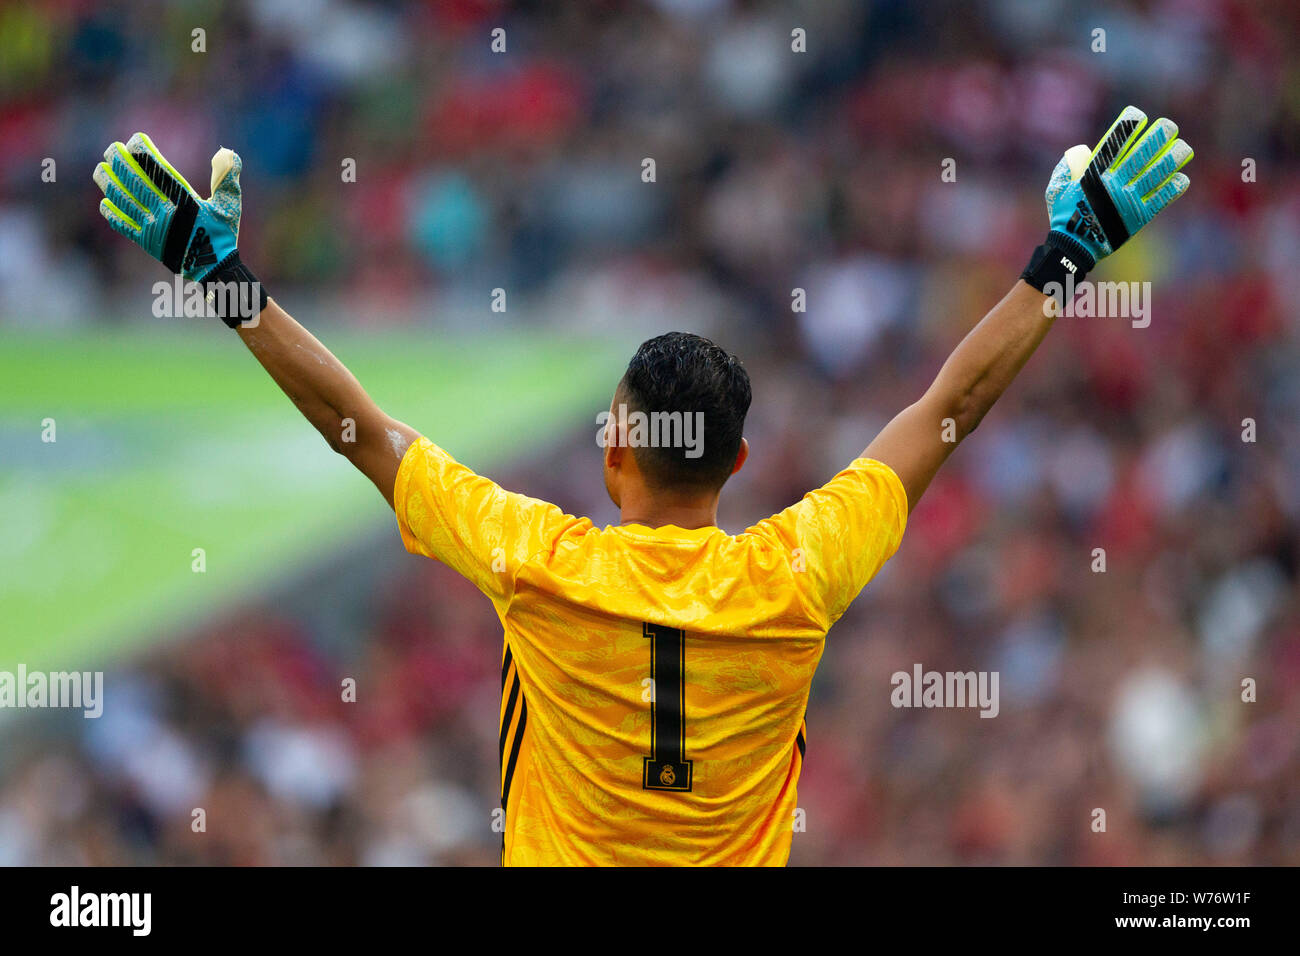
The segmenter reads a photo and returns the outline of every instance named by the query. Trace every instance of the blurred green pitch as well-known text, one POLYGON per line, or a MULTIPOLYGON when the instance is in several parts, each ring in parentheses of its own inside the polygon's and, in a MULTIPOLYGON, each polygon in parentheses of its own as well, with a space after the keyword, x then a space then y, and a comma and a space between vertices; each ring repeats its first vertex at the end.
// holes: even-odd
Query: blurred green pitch
MULTIPOLYGON (((264 592, 311 560, 385 524, 392 525, 394 547, 401 548, 392 516, 373 487, 329 449, 232 334, 212 329, 141 329, 48 335, 8 330, 0 333, 0 669, 102 666, 145 642, 156 640, 232 601, 264 592), (44 419, 54 419, 56 441, 41 441, 44 419), (205 551, 206 572, 192 571, 196 547, 205 551)), ((568 428, 594 426, 626 356, 616 343, 535 331, 453 338, 427 331, 359 335, 330 330, 321 336, 388 413, 410 424, 480 471, 540 447, 568 428)))

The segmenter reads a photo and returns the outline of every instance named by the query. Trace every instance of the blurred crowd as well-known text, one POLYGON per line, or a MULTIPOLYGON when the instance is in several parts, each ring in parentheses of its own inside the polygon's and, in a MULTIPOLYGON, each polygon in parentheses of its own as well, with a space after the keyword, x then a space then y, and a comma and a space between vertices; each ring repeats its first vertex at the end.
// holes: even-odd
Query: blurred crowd
MULTIPOLYGON (((322 0, 101 4, 0 4, 0 321, 118 322, 141 305, 158 270, 98 221, 89 169, 106 143, 142 128, 195 184, 218 144, 245 157, 244 257, 293 312, 376 326, 534 323, 590 329, 701 330, 742 355, 754 381, 750 464, 727 485, 719 522, 736 532, 828 479, 928 383, 960 336, 1005 292, 1046 230, 1041 190, 1065 147, 1095 140, 1127 102, 1176 119, 1196 152, 1190 193, 1093 277, 1152 282, 1151 325, 1120 318, 1062 318, 1018 381, 926 493, 895 557, 831 633, 813 691, 793 864, 1300 864, 1300 272, 1300 7, 1230 0, 905 2, 681 0, 563 4, 461 0, 409 5, 322 0), (1001 714, 892 708, 889 675, 912 667, 1001 673, 1001 714), (505 316, 488 312, 492 287, 512 296, 505 316), (44 156, 58 160, 57 185, 37 181, 44 156), (206 28, 206 53, 191 53, 193 28, 206 28), (491 51, 493 28, 504 27, 505 53, 491 51)), ((335 616, 310 611, 333 587, 313 581, 207 626, 109 675, 113 704, 98 721, 31 720, 7 736, 0 776, 0 863, 495 863, 500 630, 489 603, 440 565, 405 556, 395 533, 341 560, 385 572, 335 616), (357 679, 356 703, 339 700, 345 677, 357 679)), ((590 428, 541 458, 488 473, 510 487, 610 523, 590 428)))

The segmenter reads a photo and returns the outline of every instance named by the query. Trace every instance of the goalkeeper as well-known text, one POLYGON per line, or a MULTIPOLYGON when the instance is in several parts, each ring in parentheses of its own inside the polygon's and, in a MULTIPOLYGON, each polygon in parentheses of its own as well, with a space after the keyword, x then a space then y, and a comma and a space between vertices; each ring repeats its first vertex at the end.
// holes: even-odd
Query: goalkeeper
POLYGON ((442 561, 472 580, 494 603, 504 628, 500 741, 503 862, 514 864, 783 864, 788 857, 797 785, 807 742, 804 712, 826 632, 899 545, 907 517, 958 442, 973 431, 1047 334, 1057 313, 1044 289, 1070 288, 1189 188, 1181 169, 1193 155, 1174 124, 1127 106, 1093 151, 1081 146, 1067 151, 1046 186, 1050 230, 1011 289, 960 342, 923 396, 902 411, 833 479, 785 510, 734 536, 715 526, 720 490, 749 455, 742 429, 751 398, 749 377, 736 358, 701 337, 673 332, 642 344, 615 389, 610 409, 704 416, 703 449, 640 445, 617 413, 607 425, 602 471, 621 523, 603 528, 481 478, 411 427, 384 414, 340 361, 268 296, 238 253, 241 160, 227 148, 213 156, 210 197, 202 200, 143 133, 109 146, 95 171, 104 219, 172 271, 204 285, 217 312, 326 441, 373 482, 392 508, 406 549, 442 561))

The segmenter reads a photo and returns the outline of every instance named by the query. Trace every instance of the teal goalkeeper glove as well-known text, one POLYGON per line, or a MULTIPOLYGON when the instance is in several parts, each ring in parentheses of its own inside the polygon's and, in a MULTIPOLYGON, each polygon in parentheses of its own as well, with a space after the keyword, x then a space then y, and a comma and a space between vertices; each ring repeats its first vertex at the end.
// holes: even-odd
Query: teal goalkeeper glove
POLYGON ((237 153, 223 147, 212 157, 211 197, 201 200, 182 175, 169 164, 146 134, 137 132, 124 144, 115 141, 104 151, 104 161, 97 165, 92 178, 106 196, 100 203, 100 212, 114 230, 132 240, 173 272, 204 285, 210 307, 232 328, 258 315, 268 299, 259 282, 240 260, 237 245, 242 203, 239 179, 242 163, 237 153))
POLYGON ((1021 278, 1041 291, 1049 282, 1065 289, 1068 275, 1077 284, 1100 259, 1111 254, 1189 188, 1189 178, 1179 171, 1194 156, 1191 147, 1177 136, 1177 125, 1162 117, 1143 133, 1148 117, 1136 107, 1127 106, 1091 153, 1084 144, 1070 148, 1056 167, 1045 192, 1051 226, 1046 242, 1036 249, 1021 278))

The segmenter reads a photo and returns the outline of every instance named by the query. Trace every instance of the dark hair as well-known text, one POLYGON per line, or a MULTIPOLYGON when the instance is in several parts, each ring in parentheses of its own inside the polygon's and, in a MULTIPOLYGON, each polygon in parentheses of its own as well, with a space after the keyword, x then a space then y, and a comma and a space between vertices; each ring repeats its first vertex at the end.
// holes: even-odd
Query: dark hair
POLYGON ((749 376, 738 359, 706 338, 685 332, 670 332, 644 342, 633 356, 617 390, 615 405, 626 402, 628 413, 681 413, 682 417, 702 412, 702 433, 698 457, 690 457, 680 443, 673 447, 632 446, 637 463, 652 487, 720 488, 731 474, 741 445, 744 421, 752 399, 749 376))

